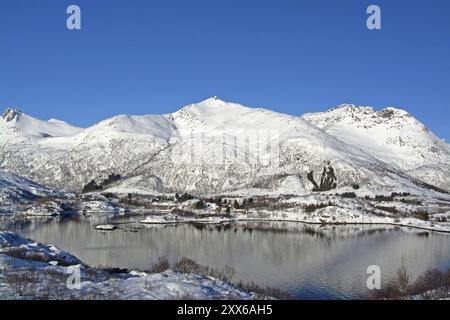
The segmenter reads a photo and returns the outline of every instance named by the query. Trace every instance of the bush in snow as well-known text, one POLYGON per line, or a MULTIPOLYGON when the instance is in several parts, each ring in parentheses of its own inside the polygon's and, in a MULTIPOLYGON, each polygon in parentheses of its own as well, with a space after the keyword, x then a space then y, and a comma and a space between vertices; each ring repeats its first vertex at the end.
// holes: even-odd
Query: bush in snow
POLYGON ((90 182, 83 187, 82 192, 85 193, 97 191, 102 189, 102 187, 96 184, 95 180, 91 180, 90 182))
POLYGON ((195 203, 194 207, 195 209, 200 210, 204 209, 205 208, 205 204, 203 200, 199 200, 195 203))
POLYGON ((423 210, 418 210, 420 211, 417 211, 413 213, 413 217, 424 221, 429 221, 429 213, 427 211, 423 210))
POLYGON ((309 204, 303 205, 303 210, 308 213, 311 213, 319 209, 324 208, 330 206, 334 206, 334 204, 330 201, 327 203, 323 203, 309 204))
POLYGON ((183 202, 194 199, 195 198, 191 195, 187 193, 185 193, 181 195, 180 196, 177 192, 175 195, 175 197, 176 201, 181 202, 183 202))
POLYGON ((381 290, 374 290, 370 292, 368 297, 374 299, 394 299, 394 300, 415 298, 422 299, 436 299, 447 298, 449 297, 450 283, 450 269, 446 273, 436 269, 431 269, 427 271, 420 276, 413 282, 410 281, 410 277, 407 271, 403 266, 397 272, 397 276, 381 288, 381 290))
POLYGON ((195 261, 189 258, 183 257, 176 263, 175 268, 177 272, 189 274, 196 274, 201 275, 207 277, 212 277, 227 282, 231 282, 231 281, 235 274, 234 268, 230 266, 226 266, 226 267, 220 270, 214 269, 210 267, 201 265, 195 261))
POLYGON ((344 192, 346 193, 342 193, 341 196, 341 197, 346 198, 356 198, 356 194, 353 192, 344 192))
POLYGON ((170 267, 170 265, 168 259, 165 257, 160 257, 158 260, 158 262, 152 265, 149 271, 149 272, 154 273, 160 273, 165 271, 169 269, 170 267))

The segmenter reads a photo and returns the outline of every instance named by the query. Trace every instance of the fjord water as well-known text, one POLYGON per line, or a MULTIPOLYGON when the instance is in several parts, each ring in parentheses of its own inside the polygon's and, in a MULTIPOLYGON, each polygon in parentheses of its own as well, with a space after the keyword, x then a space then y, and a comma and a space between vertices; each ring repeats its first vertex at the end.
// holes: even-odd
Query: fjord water
POLYGON ((173 264, 182 257, 188 257, 201 264, 220 269, 228 265, 235 269, 234 279, 280 289, 299 299, 357 299, 368 292, 366 284, 368 266, 377 264, 381 268, 383 284, 393 278, 400 267, 405 266, 413 279, 430 268, 447 269, 450 265, 450 235, 446 234, 389 226, 318 226, 295 223, 240 223, 223 226, 212 226, 184 224, 175 226, 144 226, 137 223, 142 217, 109 218, 104 217, 52 219, 6 220, 1 223, 2 229, 7 229, 39 242, 52 244, 77 256, 90 266, 104 266, 146 270, 161 257, 166 257, 173 264), (111 232, 101 232, 94 229, 96 223, 119 222, 119 229, 111 232))

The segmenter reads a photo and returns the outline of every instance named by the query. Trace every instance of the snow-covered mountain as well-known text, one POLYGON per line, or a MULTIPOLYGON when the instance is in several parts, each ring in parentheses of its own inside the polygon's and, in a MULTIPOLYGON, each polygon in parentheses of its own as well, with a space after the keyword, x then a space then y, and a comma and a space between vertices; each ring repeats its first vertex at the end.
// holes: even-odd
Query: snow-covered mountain
POLYGON ((59 132, 43 129, 42 122, 21 113, 13 118, 9 110, 0 121, 0 168, 6 168, 52 188, 79 192, 83 186, 94 178, 99 184, 110 174, 120 174, 121 180, 108 187, 116 191, 167 192, 189 192, 205 194, 228 192, 245 189, 294 194, 309 191, 313 188, 306 176, 312 170, 318 180, 325 162, 330 161, 336 173, 339 189, 358 185, 362 188, 391 191, 408 190, 423 191, 423 184, 403 172, 391 162, 378 158, 376 153, 369 151, 337 138, 300 117, 287 115, 260 108, 250 108, 213 97, 196 104, 189 105, 172 114, 140 116, 121 115, 101 122, 84 130, 64 125, 66 129, 59 132), (7 123, 15 119, 17 127, 28 129, 14 131, 13 136, 7 123), (29 134, 44 131, 48 134, 29 134), (26 119, 27 126, 21 122, 26 119), (28 123, 40 124, 35 126, 28 123))
POLYGON ((0 123, 0 131, 2 135, 29 136, 44 137, 55 136, 53 137, 73 135, 77 133, 83 129, 68 124, 60 120, 55 119, 51 119, 47 121, 39 120, 29 116, 16 109, 8 108, 2 115, 0 123))
POLYGON ((346 104, 325 112, 309 113, 301 117, 307 121, 344 142, 360 147, 373 156, 403 171, 416 178, 450 191, 450 145, 436 136, 423 124, 406 111, 393 108, 387 108, 378 112, 370 107, 362 107, 346 104))

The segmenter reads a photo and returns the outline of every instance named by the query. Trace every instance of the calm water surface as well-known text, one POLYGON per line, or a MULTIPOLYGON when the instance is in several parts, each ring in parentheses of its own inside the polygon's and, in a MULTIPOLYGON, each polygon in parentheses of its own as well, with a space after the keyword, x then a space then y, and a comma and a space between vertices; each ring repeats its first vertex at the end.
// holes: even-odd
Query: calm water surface
POLYGON ((144 226, 137 223, 143 216, 119 217, 98 216, 88 218, 42 219, 20 219, 2 218, 0 225, 2 229, 16 232, 35 241, 52 244, 77 256, 90 266, 111 266, 132 269, 147 269, 161 257, 167 257, 172 264, 182 257, 188 257, 203 265, 219 268, 229 265, 235 269, 235 280, 252 281, 264 286, 269 286, 281 289, 300 299, 340 299, 357 298, 366 293, 366 270, 369 265, 380 265, 383 282, 389 281, 403 264, 413 278, 430 268, 446 269, 450 267, 450 235, 388 226, 316 226, 294 223, 241 223, 222 226, 206 226, 185 224, 174 226, 144 226), (120 223, 120 228, 111 232, 101 232, 94 229, 94 225, 108 222, 120 223))

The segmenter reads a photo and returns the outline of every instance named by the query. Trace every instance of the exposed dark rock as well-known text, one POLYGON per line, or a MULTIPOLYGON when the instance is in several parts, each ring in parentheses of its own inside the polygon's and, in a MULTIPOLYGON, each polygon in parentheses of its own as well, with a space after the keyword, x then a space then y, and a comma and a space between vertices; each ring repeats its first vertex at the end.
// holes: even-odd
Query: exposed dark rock
POLYGON ((333 167, 331 166, 329 160, 324 167, 322 173, 320 184, 320 187, 317 183, 314 178, 314 172, 310 171, 307 176, 308 180, 314 185, 313 191, 317 192, 324 191, 328 191, 334 189, 336 189, 337 185, 337 180, 333 167))
POLYGON ((320 189, 318 185, 314 179, 314 171, 310 171, 307 176, 308 179, 313 185, 314 186, 313 191, 319 191, 319 189, 320 189))

